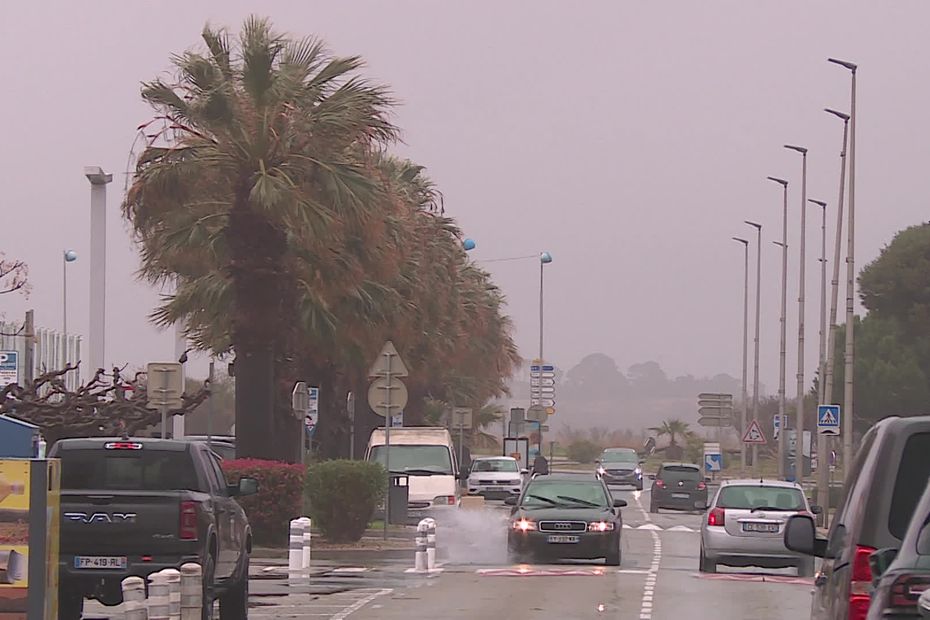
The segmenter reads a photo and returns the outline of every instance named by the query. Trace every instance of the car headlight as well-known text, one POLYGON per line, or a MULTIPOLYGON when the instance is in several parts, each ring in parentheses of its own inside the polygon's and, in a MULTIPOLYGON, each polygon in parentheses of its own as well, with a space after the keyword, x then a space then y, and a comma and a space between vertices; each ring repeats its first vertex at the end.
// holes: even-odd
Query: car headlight
POLYGON ((634 474, 637 476, 642 476, 642 468, 637 466, 634 470, 634 474))
POLYGON ((523 532, 530 531, 535 531, 537 528, 536 522, 528 520, 524 518, 522 518, 512 521, 512 529, 523 532))
POLYGON ((601 475, 604 475, 606 472, 605 468, 604 468, 601 466, 600 465, 597 469, 597 473, 601 475))
POLYGON ((597 521, 588 523, 588 531, 593 532, 605 532, 614 531, 615 525, 613 522, 597 521))

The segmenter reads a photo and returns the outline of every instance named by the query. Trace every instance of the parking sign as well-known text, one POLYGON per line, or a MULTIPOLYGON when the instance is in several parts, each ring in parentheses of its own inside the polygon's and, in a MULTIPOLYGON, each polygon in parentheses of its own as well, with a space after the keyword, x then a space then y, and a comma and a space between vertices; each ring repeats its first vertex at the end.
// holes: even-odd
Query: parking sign
POLYGON ((0 388, 7 386, 7 385, 19 382, 18 371, 18 351, 0 351, 0 388))

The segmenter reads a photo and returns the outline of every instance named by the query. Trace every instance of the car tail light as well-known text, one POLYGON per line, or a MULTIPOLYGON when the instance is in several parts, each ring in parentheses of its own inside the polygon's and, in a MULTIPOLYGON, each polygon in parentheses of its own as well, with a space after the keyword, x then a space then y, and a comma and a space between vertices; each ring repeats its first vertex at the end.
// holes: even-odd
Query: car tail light
POLYGON ((434 498, 433 503, 435 505, 445 505, 454 506, 456 503, 456 499, 454 495, 442 496, 438 496, 434 498))
POLYGON ((699 490, 704 490, 708 487, 706 487, 706 483, 704 481, 700 481, 699 483, 698 481, 697 488, 699 490))
POLYGON ((108 450, 140 450, 143 448, 143 444, 139 442, 119 441, 117 442, 108 442, 104 444, 104 448, 108 450))
POLYGON ((655 481, 655 484, 657 488, 665 488, 665 484, 663 480, 657 478, 655 481))
POLYGON ((890 614, 910 614, 917 618, 918 614, 917 605, 920 596, 925 590, 930 589, 930 574, 902 574, 896 578, 890 589, 888 604, 892 609, 885 609, 890 614))
POLYGON ((709 511, 707 521, 707 526, 725 526, 725 509, 717 507, 709 511))
POLYGON ((870 603, 870 592, 873 577, 868 557, 877 549, 857 544, 853 560, 849 595, 848 616, 849 620, 866 620, 870 603))
POLYGON ((197 540, 198 536, 197 527, 198 518, 197 503, 193 501, 182 501, 180 505, 179 539, 184 540, 197 540))

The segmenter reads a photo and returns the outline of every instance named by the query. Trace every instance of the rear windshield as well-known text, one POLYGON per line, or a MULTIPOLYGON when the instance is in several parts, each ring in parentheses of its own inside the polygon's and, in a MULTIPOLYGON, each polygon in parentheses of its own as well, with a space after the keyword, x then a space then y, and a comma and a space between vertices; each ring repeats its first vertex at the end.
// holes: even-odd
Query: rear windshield
POLYGON ((699 481, 703 480, 702 473, 697 468, 684 466, 665 466, 660 471, 658 477, 663 480, 674 483, 680 481, 699 481))
POLYGON ((930 433, 918 433, 911 436, 906 442, 895 483, 889 514, 889 530, 897 539, 903 539, 918 502, 927 485, 928 478, 930 478, 930 433))
POLYGON ((199 486, 191 458, 187 452, 174 451, 118 450, 89 449, 85 450, 62 450, 58 455, 61 460, 61 489, 66 490, 111 490, 115 491, 136 490, 146 491, 197 490, 199 486))
POLYGON ((756 508, 763 508, 771 510, 797 511, 806 510, 803 494, 798 489, 778 487, 754 486, 727 486, 720 490, 720 495, 717 501, 717 506, 723 508, 750 510, 756 508))
POLYGON ((496 460, 478 460, 474 461, 472 469, 473 472, 518 472, 517 464, 516 461, 502 459, 496 460))
POLYGON ((582 508, 587 507, 609 507, 608 498, 603 487, 600 483, 593 481, 538 480, 531 483, 527 489, 522 505, 532 507, 557 506, 582 508))

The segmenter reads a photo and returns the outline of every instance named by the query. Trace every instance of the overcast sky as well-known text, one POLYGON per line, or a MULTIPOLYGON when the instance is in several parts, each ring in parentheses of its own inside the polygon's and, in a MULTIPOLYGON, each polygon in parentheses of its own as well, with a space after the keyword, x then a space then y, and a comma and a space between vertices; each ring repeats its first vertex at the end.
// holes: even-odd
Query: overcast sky
MULTIPOLYGON (((612 355, 623 369, 634 361, 657 360, 670 374, 740 374, 742 322, 742 249, 729 237, 751 234, 743 219, 763 222, 762 381, 773 388, 777 380, 780 255, 771 240, 781 233, 781 194, 768 175, 790 179, 789 378, 795 374, 801 158, 781 146, 791 142, 809 147, 809 196, 827 201, 831 232, 837 193, 842 122, 821 111, 826 106, 849 109, 849 72, 825 62, 832 55, 858 63, 857 267, 873 259, 897 230, 927 219, 927 151, 930 39, 926 35, 930 6, 924 2, 638 2, 324 1, 4 2, 0 11, 0 115, 4 120, 0 166, 3 251, 29 263, 33 291, 28 300, 4 295, 0 311, 15 319, 29 306, 42 326, 61 327, 61 251, 72 247, 80 258, 70 269, 70 330, 88 331, 89 188, 82 167, 97 164, 115 175, 109 192, 106 359, 135 365, 173 354, 173 338, 146 323, 158 294, 135 280, 138 259, 118 210, 136 127, 153 115, 139 98, 139 84, 170 68, 169 57, 197 44, 204 22, 237 28, 255 10, 289 33, 322 36, 336 54, 365 56, 370 77, 390 85, 401 104, 395 118, 405 135, 398 152, 426 166, 444 194, 447 208, 479 246, 472 254, 477 261, 551 251, 555 261, 546 268, 546 356, 565 368, 596 350, 612 355)), ((538 263, 525 260, 486 263, 508 298, 522 353, 534 355, 538 330, 538 263)), ((808 210, 808 379, 817 361, 819 214, 808 210)))

